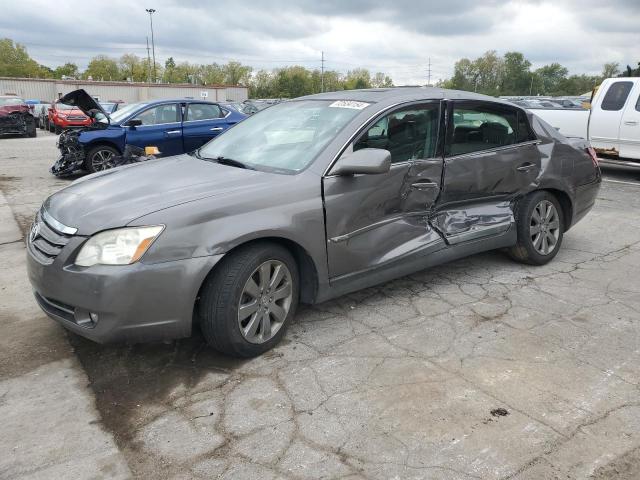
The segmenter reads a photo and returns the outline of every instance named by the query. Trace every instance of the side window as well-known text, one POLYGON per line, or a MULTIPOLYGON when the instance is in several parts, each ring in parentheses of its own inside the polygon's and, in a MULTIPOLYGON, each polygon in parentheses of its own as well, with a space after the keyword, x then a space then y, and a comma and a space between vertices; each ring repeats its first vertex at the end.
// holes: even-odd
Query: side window
POLYGON ((354 143, 354 151, 366 148, 376 148, 390 150, 393 164, 410 160, 431 158, 436 155, 438 128, 440 116, 439 103, 427 105, 411 107, 396 111, 381 118, 364 132, 354 143))
POLYGON ((213 119, 219 118, 223 116, 223 113, 221 109, 218 105, 208 104, 196 104, 189 104, 187 110, 185 121, 193 121, 213 119))
POLYGON ((639 96, 635 106, 636 111, 640 111, 640 96, 639 96))
POLYGON ((514 144, 517 142, 518 120, 517 110, 498 105, 484 104, 464 104, 454 104, 450 131, 446 151, 447 156, 466 154, 514 144))
POLYGON ((167 104, 163 105, 159 105, 148 109, 135 116, 134 119, 142 120, 142 125, 153 125, 177 122, 177 115, 178 113, 177 104, 167 104))
POLYGON ((611 84, 611 85, 605 95, 601 106, 602 110, 611 111, 618 111, 622 109, 628 97, 633 85, 633 82, 627 81, 619 81, 611 84))
POLYGON ((528 141, 537 140, 529 124, 526 113, 522 111, 518 111, 518 123, 517 130, 516 143, 526 142, 528 141))

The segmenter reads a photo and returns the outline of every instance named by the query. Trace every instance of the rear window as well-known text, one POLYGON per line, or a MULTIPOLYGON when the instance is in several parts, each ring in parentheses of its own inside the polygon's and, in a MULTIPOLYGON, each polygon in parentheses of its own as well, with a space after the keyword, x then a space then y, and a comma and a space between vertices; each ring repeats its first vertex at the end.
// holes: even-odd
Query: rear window
POLYGON ((619 81, 612 84, 609 88, 602 102, 601 110, 610 111, 618 111, 622 109, 628 97, 633 85, 633 82, 627 81, 619 81))

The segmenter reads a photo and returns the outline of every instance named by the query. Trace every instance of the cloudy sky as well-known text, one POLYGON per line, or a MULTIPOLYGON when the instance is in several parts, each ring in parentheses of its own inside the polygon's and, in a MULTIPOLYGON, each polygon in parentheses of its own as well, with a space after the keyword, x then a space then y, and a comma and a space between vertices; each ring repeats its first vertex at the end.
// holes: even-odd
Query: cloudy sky
POLYGON ((31 0, 13 1, 6 3, 0 18, 0 37, 8 37, 25 45, 32 57, 41 63, 55 67, 69 61, 85 67, 92 56, 102 53, 116 57, 128 52, 146 56, 145 40, 149 32, 149 18, 144 8, 155 8, 154 23, 157 59, 162 62, 168 57, 200 63, 240 61, 258 69, 300 64, 310 68, 319 68, 321 51, 325 52, 326 68, 342 71, 362 67, 390 74, 397 85, 426 83, 428 59, 431 59, 432 81, 451 76, 454 62, 461 57, 475 58, 491 48, 501 53, 512 50, 522 51, 535 67, 557 61, 568 67, 571 73, 599 73, 603 63, 610 61, 635 65, 640 59, 640 0, 556 0, 552 1, 522 0, 507 1, 499 0, 385 0, 260 0, 149 0, 145 2, 114 0, 106 2, 31 0))

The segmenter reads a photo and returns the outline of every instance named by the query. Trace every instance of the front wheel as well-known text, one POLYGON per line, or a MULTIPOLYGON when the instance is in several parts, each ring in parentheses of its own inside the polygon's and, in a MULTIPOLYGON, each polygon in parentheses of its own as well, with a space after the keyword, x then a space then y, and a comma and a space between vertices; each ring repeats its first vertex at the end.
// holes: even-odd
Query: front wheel
POLYGON ((299 281, 298 269, 294 259, 290 252, 279 245, 265 242, 242 247, 223 259, 203 285, 199 306, 200 325, 205 338, 212 347, 221 352, 236 357, 253 357, 261 354, 274 347, 283 337, 287 326, 295 314, 298 303, 299 281))
POLYGON ((62 127, 58 125, 54 125, 54 133, 58 135, 61 134, 62 130, 62 127))
POLYGON ((509 249, 509 253, 512 258, 520 262, 535 265, 544 265, 553 259, 558 252, 562 243, 565 223, 561 206, 556 197, 548 191, 537 191, 520 200, 516 213, 517 234, 518 240, 516 246, 509 249))
POLYGON ((100 145, 91 149, 87 154, 84 164, 84 168, 91 173, 93 173, 113 168, 113 160, 119 153, 115 148, 105 145, 100 145))

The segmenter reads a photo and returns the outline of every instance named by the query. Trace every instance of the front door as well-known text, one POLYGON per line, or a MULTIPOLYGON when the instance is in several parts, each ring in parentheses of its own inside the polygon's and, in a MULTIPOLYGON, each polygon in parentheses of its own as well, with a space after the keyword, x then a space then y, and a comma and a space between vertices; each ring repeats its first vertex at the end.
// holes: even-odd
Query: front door
POLYGON ((630 101, 628 101, 622 115, 622 121, 620 127, 620 157, 625 158, 640 160, 640 82, 636 82, 634 87, 630 95, 630 101))
POLYGON ((508 229, 514 220, 510 201, 534 183, 540 172, 541 160, 536 141, 524 112, 514 107, 484 101, 454 101, 449 106, 447 137, 445 148, 444 183, 433 223, 443 234, 449 243, 457 243, 499 233, 508 229))
POLYGON ((392 157, 392 165, 390 171, 384 174, 341 176, 328 175, 323 179, 329 271, 330 277, 334 278, 379 267, 441 242, 439 235, 428 224, 428 215, 439 194, 442 171, 442 159, 438 142, 439 126, 441 122, 440 101, 405 106, 374 120, 364 132, 350 145, 345 153, 365 148, 378 148, 390 150, 392 157))
POLYGON ((182 122, 180 105, 176 103, 169 103, 167 104, 155 105, 135 115, 132 119, 141 121, 142 125, 131 127, 126 127, 126 144, 129 144, 144 148, 148 146, 153 146, 157 147, 163 157, 184 153, 182 134, 182 122))

